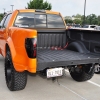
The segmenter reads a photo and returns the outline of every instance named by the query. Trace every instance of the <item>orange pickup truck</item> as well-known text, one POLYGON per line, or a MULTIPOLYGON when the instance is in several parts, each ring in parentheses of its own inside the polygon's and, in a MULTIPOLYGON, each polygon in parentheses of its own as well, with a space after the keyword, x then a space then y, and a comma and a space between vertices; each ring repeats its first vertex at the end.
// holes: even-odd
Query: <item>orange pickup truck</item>
POLYGON ((78 32, 77 34, 78 30, 74 30, 74 31, 66 29, 66 25, 60 13, 58 12, 49 11, 41 10, 27 9, 23 9, 25 10, 16 10, 11 13, 6 14, 2 20, 0 24, 0 53, 5 59, 5 76, 7 87, 12 91, 20 90, 25 88, 27 81, 27 72, 33 73, 33 74, 37 72, 45 73, 47 76, 47 78, 54 77, 62 76, 63 74, 63 70, 67 68, 68 68, 69 71, 72 78, 77 81, 85 81, 91 79, 94 73, 94 66, 95 64, 99 64, 99 56, 98 56, 91 54, 88 48, 88 42, 81 40, 81 35, 83 38, 83 35, 82 30, 79 34, 78 32))

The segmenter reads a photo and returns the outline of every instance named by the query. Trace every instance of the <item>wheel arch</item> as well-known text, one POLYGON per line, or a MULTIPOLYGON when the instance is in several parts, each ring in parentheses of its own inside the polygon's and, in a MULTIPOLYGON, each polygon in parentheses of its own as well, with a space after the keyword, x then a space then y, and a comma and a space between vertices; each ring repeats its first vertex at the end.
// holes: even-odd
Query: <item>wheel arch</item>
POLYGON ((6 55, 7 50, 9 50, 11 54, 12 58, 12 60, 13 60, 16 54, 15 48, 13 42, 11 38, 8 38, 6 43, 5 46, 5 53, 4 58, 6 55))
POLYGON ((26 55, 26 51, 23 53, 20 52, 21 49, 23 50, 21 51, 25 50, 21 48, 16 47, 13 42, 13 40, 9 37, 10 38, 6 40, 8 41, 5 43, 5 56, 3 57, 6 57, 7 50, 10 50, 11 58, 12 58, 12 62, 16 71, 21 72, 25 71, 26 70, 33 73, 36 73, 37 61, 36 59, 32 59, 28 58, 27 53, 26 55))
POLYGON ((67 49, 74 51, 76 51, 82 53, 88 53, 89 52, 86 48, 84 44, 80 41, 76 41, 72 42, 68 45, 67 49))

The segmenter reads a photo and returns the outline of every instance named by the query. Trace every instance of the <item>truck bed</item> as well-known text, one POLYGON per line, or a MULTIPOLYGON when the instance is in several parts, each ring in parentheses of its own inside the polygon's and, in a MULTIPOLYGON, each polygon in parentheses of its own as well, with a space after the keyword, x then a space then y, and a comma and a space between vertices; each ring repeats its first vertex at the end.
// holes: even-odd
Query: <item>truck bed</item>
POLYGON ((77 52, 72 51, 64 49, 65 50, 56 50, 44 49, 40 49, 39 51, 38 49, 37 56, 37 68, 38 72, 40 70, 42 70, 48 67, 50 68, 51 67, 66 66, 71 65, 86 64, 95 63, 99 63, 99 57, 91 54, 90 53, 86 54, 84 54, 77 52))

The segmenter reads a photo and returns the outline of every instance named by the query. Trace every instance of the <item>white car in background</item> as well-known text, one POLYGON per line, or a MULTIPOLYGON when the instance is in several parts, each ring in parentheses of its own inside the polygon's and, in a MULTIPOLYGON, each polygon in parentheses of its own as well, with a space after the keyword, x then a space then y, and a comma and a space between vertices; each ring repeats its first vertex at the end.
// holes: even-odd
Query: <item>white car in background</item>
POLYGON ((83 27, 77 28, 72 27, 73 29, 77 29, 88 30, 96 30, 95 27, 99 26, 97 25, 84 25, 83 27))
POLYGON ((97 27, 97 25, 84 25, 83 28, 85 29, 94 30, 95 27, 97 27))
POLYGON ((100 31, 100 26, 97 26, 93 29, 96 30, 100 31))

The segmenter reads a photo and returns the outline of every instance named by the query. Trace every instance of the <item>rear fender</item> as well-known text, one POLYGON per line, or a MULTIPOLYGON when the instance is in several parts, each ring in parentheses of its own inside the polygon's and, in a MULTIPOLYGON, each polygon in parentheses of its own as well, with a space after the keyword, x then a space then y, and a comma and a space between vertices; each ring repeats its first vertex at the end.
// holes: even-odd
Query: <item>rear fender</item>
MULTIPOLYGON (((21 72, 26 70, 30 72, 35 73, 37 68, 36 69, 37 65, 37 60, 36 58, 32 59, 28 57, 25 47, 25 39, 28 38, 33 38, 37 37, 37 32, 36 30, 28 29, 13 27, 12 26, 9 30, 9 38, 7 39, 7 43, 9 47, 11 53, 13 65, 14 65, 15 70, 21 72)), ((6 47, 5 49, 5 56, 6 54, 6 47)))
POLYGON ((12 59, 13 61, 16 54, 15 48, 13 42, 11 38, 9 37, 7 40, 7 42, 5 46, 5 53, 4 58, 6 56, 7 44, 9 48, 11 53, 12 59))

